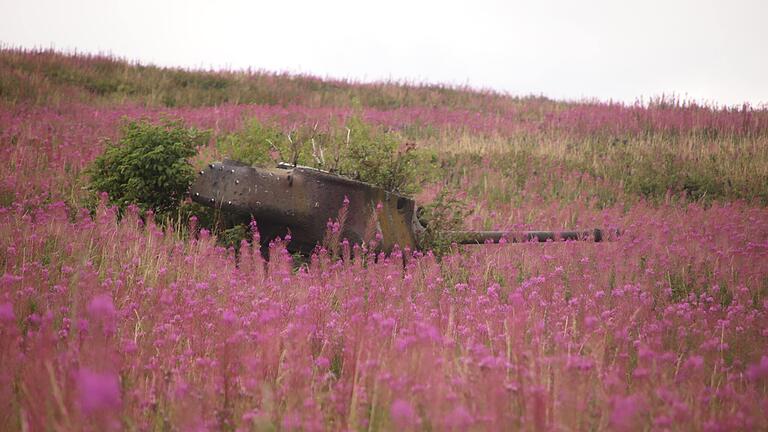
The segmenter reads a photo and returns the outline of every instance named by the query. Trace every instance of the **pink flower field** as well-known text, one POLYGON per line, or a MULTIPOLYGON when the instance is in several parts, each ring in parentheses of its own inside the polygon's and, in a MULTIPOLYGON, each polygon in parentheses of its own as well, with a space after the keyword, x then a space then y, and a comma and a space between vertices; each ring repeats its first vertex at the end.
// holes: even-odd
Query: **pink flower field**
MULTIPOLYGON (((577 104, 476 94, 467 92, 467 104, 406 104, 390 108, 306 102, 294 105, 233 102, 203 106, 164 107, 139 100, 4 100, 0 107, 0 422, 0 430, 699 430, 768 430, 768 207, 768 110, 705 107, 677 102, 630 106, 594 102, 577 104), (329 127, 358 111, 364 119, 459 162, 444 167, 444 177, 425 186, 416 198, 427 202, 443 187, 456 186, 474 211, 464 224, 473 229, 621 228, 617 242, 467 245, 438 258, 428 251, 397 250, 388 257, 355 248, 339 260, 322 251, 297 268, 282 242, 273 242, 268 263, 259 254, 259 236, 242 243, 237 255, 191 219, 164 226, 132 207, 121 216, 104 198, 92 213, 83 204, 86 168, 104 149, 106 138, 117 139, 122 118, 175 118, 212 131, 211 141, 192 162, 199 165, 224 157, 214 142, 254 118, 284 128, 317 123, 329 127), (703 176, 704 194, 689 195, 691 176, 680 187, 651 196, 632 163, 611 172, 595 146, 605 144, 606 154, 646 161, 667 145, 681 157, 672 161, 686 167, 715 167, 719 180, 703 176)), ((385 86, 381 94, 400 94, 385 86)))

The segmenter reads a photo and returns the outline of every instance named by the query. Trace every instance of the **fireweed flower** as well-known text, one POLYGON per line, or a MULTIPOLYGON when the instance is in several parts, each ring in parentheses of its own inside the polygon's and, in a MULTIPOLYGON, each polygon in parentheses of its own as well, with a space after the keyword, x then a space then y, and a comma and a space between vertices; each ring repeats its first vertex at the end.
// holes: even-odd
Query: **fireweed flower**
POLYGON ((116 312, 111 296, 104 294, 94 297, 89 303, 87 309, 92 318, 105 321, 112 320, 115 316, 116 312))
POLYGON ((392 402, 390 410, 390 415, 395 426, 403 429, 415 427, 417 425, 418 417, 409 402, 401 399, 398 399, 392 402))
POLYGON ((106 372, 98 372, 83 368, 77 373, 77 381, 79 401, 81 409, 86 413, 91 413, 105 410, 118 409, 121 405, 121 400, 119 380, 117 374, 106 372))
POLYGON ((610 426, 616 430, 627 431, 636 430, 638 418, 642 413, 644 404, 643 399, 639 396, 631 395, 625 397, 619 396, 615 397, 613 403, 613 409, 610 418, 610 426))
POLYGON ((768 379, 768 355, 763 355, 758 363, 750 366, 747 370, 747 375, 751 380, 756 381, 761 380, 768 379))
POLYGON ((5 322, 11 323, 15 320, 15 316, 12 303, 2 303, 0 306, 0 321, 5 322))

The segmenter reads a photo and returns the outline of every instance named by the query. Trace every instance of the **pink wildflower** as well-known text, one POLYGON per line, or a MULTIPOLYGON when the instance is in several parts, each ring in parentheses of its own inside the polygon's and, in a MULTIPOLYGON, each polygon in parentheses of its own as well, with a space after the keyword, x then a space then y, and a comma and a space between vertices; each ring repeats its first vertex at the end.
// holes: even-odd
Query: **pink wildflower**
POLYGON ((467 430, 473 422, 472 416, 468 410, 463 406, 459 405, 447 416, 447 421, 449 426, 461 430, 467 430))
POLYGON ((326 357, 320 356, 315 361, 315 365, 320 369, 326 369, 330 366, 330 362, 326 357))
POLYGON ((401 399, 397 399, 392 404, 390 412, 393 423, 400 429, 403 429, 416 426, 418 420, 415 412, 410 403, 401 399))
POLYGON ((627 431, 636 430, 638 427, 637 423, 639 415, 643 409, 643 402, 641 397, 636 395, 632 395, 625 397, 618 396, 614 401, 613 406, 613 410, 610 417, 610 425, 612 429, 619 431, 627 431))
POLYGON ((0 321, 7 322, 11 322, 15 320, 15 317, 12 303, 2 303, 0 306, 0 321))
POLYGON ((86 413, 89 413, 102 410, 119 408, 121 404, 120 386, 118 376, 113 373, 108 373, 95 372, 84 368, 79 371, 77 380, 78 382, 79 400, 81 409, 86 413))
POLYGON ((236 313, 235 313, 231 310, 228 309, 223 312, 223 320, 228 324, 236 324, 238 320, 238 317, 236 313))
POLYGON ((692 356, 688 358, 684 364, 684 368, 690 370, 698 370, 703 366, 704 362, 704 358, 701 356, 692 356))
POLYGON ((763 355, 759 363, 749 366, 747 370, 747 375, 751 380, 756 381, 763 379, 768 378, 768 355, 763 355))
POLYGON ((105 294, 94 296, 87 308, 89 314, 95 319, 110 320, 115 316, 115 310, 111 296, 105 294))

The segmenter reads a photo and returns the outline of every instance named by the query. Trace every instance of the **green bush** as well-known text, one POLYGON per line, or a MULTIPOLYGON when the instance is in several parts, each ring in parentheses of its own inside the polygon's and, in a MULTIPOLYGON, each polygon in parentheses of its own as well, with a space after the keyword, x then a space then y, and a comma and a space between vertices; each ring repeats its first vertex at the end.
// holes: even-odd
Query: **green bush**
POLYGON ((348 121, 346 127, 348 131, 346 144, 342 148, 342 153, 337 167, 332 167, 341 173, 376 185, 390 191, 409 194, 416 190, 416 155, 414 145, 408 143, 401 145, 395 134, 382 132, 378 129, 364 122, 356 116, 348 121))
POLYGON ((305 126, 286 132, 255 120, 240 132, 224 136, 217 144, 221 153, 232 159, 258 166, 273 166, 278 162, 308 166, 328 171, 373 184, 393 192, 411 194, 418 190, 418 186, 424 178, 433 174, 430 166, 438 163, 435 153, 416 149, 414 145, 409 143, 402 144, 399 135, 369 124, 358 117, 352 117, 342 126, 332 126, 320 131, 317 127, 305 126))
MULTIPOLYGON (((217 147, 221 153, 232 159, 257 166, 266 167, 274 166, 281 153, 289 154, 290 146, 285 134, 279 128, 267 126, 253 119, 241 132, 226 135, 217 141, 217 147)), ((299 163, 306 164, 306 161, 302 159, 299 163)))
POLYGON ((194 178, 194 171, 188 159, 196 153, 196 148, 206 142, 209 136, 207 132, 185 127, 180 121, 163 121, 157 125, 145 120, 127 122, 122 128, 122 135, 117 143, 108 142, 105 153, 97 158, 89 169, 90 179, 90 189, 94 192, 108 192, 110 202, 122 208, 133 203, 143 211, 151 210, 161 216, 168 215, 176 210, 194 178))
POLYGON ((430 250, 437 256, 441 256, 449 252, 454 239, 446 233, 464 229, 464 220, 473 213, 465 201, 459 198, 457 192, 449 188, 443 188, 431 203, 419 208, 417 214, 419 221, 426 229, 421 234, 418 240, 420 248, 430 250))

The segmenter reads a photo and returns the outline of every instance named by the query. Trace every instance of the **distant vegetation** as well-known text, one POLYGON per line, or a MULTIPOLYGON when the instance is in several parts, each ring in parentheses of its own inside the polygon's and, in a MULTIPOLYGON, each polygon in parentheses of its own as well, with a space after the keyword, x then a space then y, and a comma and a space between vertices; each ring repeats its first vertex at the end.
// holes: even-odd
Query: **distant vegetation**
MULTIPOLYGON (((598 103, 563 103, 535 97, 520 98, 494 93, 439 86, 386 83, 367 84, 263 72, 210 72, 163 68, 131 63, 110 57, 82 55, 68 56, 49 51, 0 50, 0 103, 9 106, 41 105, 66 108, 77 102, 94 106, 142 106, 174 116, 197 117, 215 132, 224 121, 237 126, 218 138, 220 151, 255 163, 254 153, 265 141, 243 147, 234 144, 251 140, 259 127, 275 136, 276 143, 284 143, 289 134, 311 134, 314 127, 318 142, 326 139, 324 152, 340 147, 346 138, 343 124, 357 115, 366 129, 389 132, 379 136, 398 146, 413 142, 419 152, 428 149, 444 154, 504 155, 494 161, 526 156, 514 165, 528 172, 525 162, 536 158, 619 185, 626 193, 659 201, 669 195, 693 201, 740 199, 768 204, 768 110, 748 107, 713 108, 668 98, 655 99, 648 107, 598 103), (203 109, 190 113, 191 107, 220 106, 215 122, 203 109), (253 120, 242 121, 251 115, 261 126, 254 126, 253 120)), ((317 163, 306 146, 300 155, 303 162, 317 163)), ((500 176, 518 176, 503 168, 500 176)), ((380 175, 368 171, 368 178, 380 175)), ((364 129, 352 128, 353 135, 364 129)))
POLYGON ((500 111, 509 106, 519 105, 521 101, 490 92, 474 92, 467 89, 436 85, 420 85, 412 86, 396 83, 358 84, 345 80, 324 80, 317 77, 258 71, 193 71, 144 65, 106 56, 81 55, 65 55, 46 50, 34 51, 3 49, 0 53, 0 99, 12 102, 27 102, 50 105, 75 100, 94 102, 135 102, 151 106, 208 106, 228 103, 251 104, 318 106, 347 106, 351 104, 386 109, 408 106, 430 106, 459 107, 483 111, 500 111))

